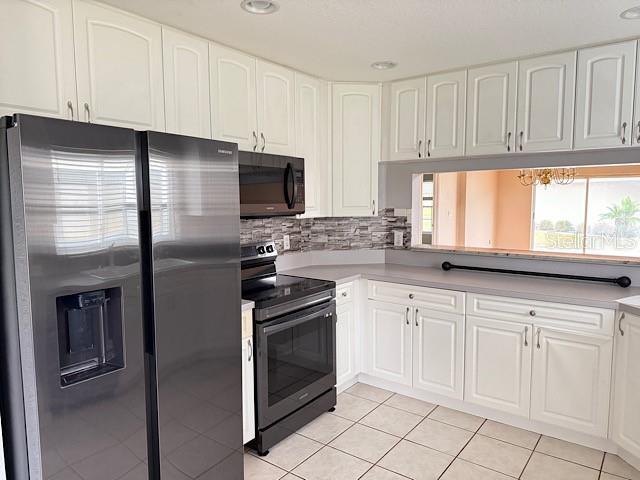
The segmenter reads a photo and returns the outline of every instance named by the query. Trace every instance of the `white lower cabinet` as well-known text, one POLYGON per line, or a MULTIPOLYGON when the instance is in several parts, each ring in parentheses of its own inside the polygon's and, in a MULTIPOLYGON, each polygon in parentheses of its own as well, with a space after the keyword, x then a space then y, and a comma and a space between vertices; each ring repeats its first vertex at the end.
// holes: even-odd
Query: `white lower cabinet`
POLYGON ((582 334, 534 326, 535 330, 531 395, 531 419, 566 427, 579 431, 606 438, 608 423, 613 343, 612 337, 582 334))
POLYGON ((467 315, 466 321, 465 374, 465 400, 475 404, 482 405, 513 414, 527 417, 529 413, 530 399, 530 383, 532 363, 531 354, 531 325, 506 322, 467 315))
POLYGON ((412 382, 412 356, 411 352, 412 346, 411 308, 407 306, 370 300, 368 304, 368 315, 364 331, 366 348, 365 361, 365 372, 375 377, 410 386, 412 382))
POLYGON ((242 406, 243 418, 243 443, 247 443, 255 438, 255 416, 254 393, 254 369, 253 346, 253 336, 242 339, 242 392, 243 402, 242 406))
POLYGON ((433 311, 415 307, 413 319, 415 328, 413 335, 413 387, 419 389, 437 393, 459 399, 463 399, 463 384, 464 366, 463 362, 464 338, 464 315, 459 315, 433 311))
POLYGON ((618 327, 616 334, 616 364, 615 387, 613 399, 613 425, 612 432, 614 441, 631 454, 640 459, 640 375, 637 370, 640 365, 640 317, 626 313, 620 315, 618 327))
POLYGON ((356 356, 356 333, 355 328, 356 308, 354 303, 350 301, 344 302, 338 295, 336 311, 337 315, 336 340, 336 366, 337 386, 339 387, 354 379, 357 375, 356 356))

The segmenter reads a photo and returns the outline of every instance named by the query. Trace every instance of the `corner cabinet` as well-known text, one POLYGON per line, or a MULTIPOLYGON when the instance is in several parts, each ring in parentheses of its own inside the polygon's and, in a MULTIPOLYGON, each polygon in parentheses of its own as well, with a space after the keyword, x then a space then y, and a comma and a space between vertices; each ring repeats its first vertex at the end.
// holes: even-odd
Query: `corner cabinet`
POLYGON ((516 95, 518 62, 509 62, 468 70, 467 110, 466 151, 467 155, 482 155, 506 153, 514 151, 514 137, 516 117, 516 95))
POLYGON ((0 18, 0 29, 5 39, 0 46, 0 116, 24 113, 72 120, 78 119, 78 112, 74 56, 72 9, 71 0, 3 0, 0 18))
POLYGON ((209 86, 209 64, 208 41, 166 27, 162 27, 163 49, 164 83, 164 94, 167 132, 205 138, 211 138, 210 91, 209 86))
POLYGON ((640 316, 623 312, 619 316, 615 339, 616 345, 615 378, 615 386, 613 398, 613 415, 612 419, 613 425, 612 432, 614 441, 636 458, 640 458, 640 376, 637 369, 640 364, 640 316))
POLYGON ((425 96, 425 77, 397 82, 391 83, 391 131, 390 160, 414 160, 422 157, 424 152, 425 118, 426 101, 425 96))
POLYGON ((378 165, 381 153, 381 86, 377 84, 332 84, 332 111, 333 197, 333 216, 377 216, 378 176, 378 165))
POLYGON ((579 50, 578 55, 578 64, 576 104, 575 148, 625 147, 632 144, 634 80, 636 73, 636 41, 620 43, 579 50))
POLYGON ((160 24, 100 4, 74 0, 74 24, 75 54, 79 111, 78 118, 84 121, 143 130, 148 129, 165 131, 163 79, 162 33, 160 24))

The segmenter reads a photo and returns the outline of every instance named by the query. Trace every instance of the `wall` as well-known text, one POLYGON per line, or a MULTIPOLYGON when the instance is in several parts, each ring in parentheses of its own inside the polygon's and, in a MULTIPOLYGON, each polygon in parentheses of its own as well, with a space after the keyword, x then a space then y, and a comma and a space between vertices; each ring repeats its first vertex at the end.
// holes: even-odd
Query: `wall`
POLYGON ((405 245, 409 245, 410 237, 410 225, 406 216, 393 216, 393 209, 382 210, 378 217, 335 217, 303 219, 292 217, 272 217, 256 219, 241 219, 241 244, 274 240, 279 252, 284 252, 283 238, 285 234, 290 236, 290 252, 300 252, 318 250, 383 249, 393 245, 393 230, 399 230, 403 232, 405 245))
POLYGON ((465 237, 464 245, 468 247, 489 248, 494 248, 495 244, 496 222, 498 176, 496 171, 478 171, 466 173, 466 189, 464 217, 465 221, 465 237))
POLYGON ((521 250, 528 250, 530 246, 533 195, 531 186, 527 187, 521 185, 516 176, 516 171, 498 171, 498 199, 496 217, 496 237, 495 248, 521 250))

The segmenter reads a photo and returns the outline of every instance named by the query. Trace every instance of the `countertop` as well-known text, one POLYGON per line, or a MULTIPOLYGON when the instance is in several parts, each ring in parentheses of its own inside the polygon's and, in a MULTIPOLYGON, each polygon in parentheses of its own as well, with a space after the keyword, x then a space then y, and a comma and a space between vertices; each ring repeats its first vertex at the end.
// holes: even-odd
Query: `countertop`
POLYGON ((619 301, 620 306, 620 310, 631 314, 640 315, 640 296, 633 296, 624 298, 619 301))
POLYGON ((253 301, 242 299, 241 304, 241 310, 242 312, 253 309, 255 304, 253 301))
POLYGON ((308 277, 334 281, 339 284, 348 282, 359 278, 428 287, 462 291, 473 293, 524 298, 536 300, 614 309, 619 308, 621 299, 640 295, 640 288, 636 287, 623 288, 613 285, 596 283, 478 272, 456 271, 444 271, 438 268, 420 267, 392 264, 356 264, 350 265, 311 266, 293 269, 282 272, 291 275, 308 277))

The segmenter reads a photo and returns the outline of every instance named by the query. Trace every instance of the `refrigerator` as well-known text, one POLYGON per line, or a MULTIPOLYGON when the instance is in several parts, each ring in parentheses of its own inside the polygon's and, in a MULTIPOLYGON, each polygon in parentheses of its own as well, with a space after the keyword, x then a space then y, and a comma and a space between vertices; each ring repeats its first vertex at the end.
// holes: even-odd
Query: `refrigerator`
POLYGON ((5 117, 0 128, 0 295, 0 413, 8 478, 19 480, 187 480, 239 480, 243 479, 239 210, 237 144, 24 115, 5 117))

